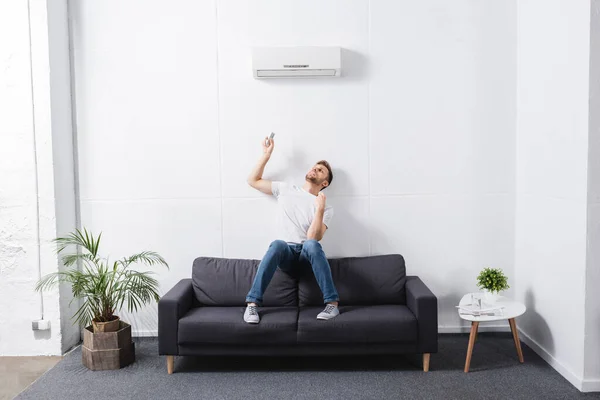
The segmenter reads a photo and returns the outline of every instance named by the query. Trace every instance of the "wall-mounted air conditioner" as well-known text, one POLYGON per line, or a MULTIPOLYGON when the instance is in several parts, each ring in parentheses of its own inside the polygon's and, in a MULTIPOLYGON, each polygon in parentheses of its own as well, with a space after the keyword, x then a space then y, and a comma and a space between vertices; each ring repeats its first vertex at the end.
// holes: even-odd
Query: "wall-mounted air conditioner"
POLYGON ((341 77, 341 47, 299 47, 256 47, 252 49, 253 67, 254 78, 274 78, 341 77))

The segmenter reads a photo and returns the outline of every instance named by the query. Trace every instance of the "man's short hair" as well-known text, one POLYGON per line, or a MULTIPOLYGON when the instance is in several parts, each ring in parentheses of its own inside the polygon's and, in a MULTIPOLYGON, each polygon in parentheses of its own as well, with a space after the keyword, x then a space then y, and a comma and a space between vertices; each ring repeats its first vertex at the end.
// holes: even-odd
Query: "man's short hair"
MULTIPOLYGON (((328 188, 331 184, 333 179, 333 173, 330 164, 325 160, 321 160, 316 163, 326 167, 328 171, 328 179, 327 177, 328 184, 328 188)), ((321 191, 323 189, 322 187, 321 191)))

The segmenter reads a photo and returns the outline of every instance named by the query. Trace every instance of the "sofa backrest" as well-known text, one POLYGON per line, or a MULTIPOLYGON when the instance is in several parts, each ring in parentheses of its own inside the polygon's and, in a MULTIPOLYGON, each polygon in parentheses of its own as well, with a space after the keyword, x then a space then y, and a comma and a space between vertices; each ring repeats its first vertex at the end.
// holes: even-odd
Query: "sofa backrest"
MULTIPOLYGON (((202 305, 211 306, 244 306, 246 296, 252 285, 260 260, 242 259, 232 259, 209 257, 199 257, 193 262, 192 278, 193 288, 197 299, 202 305)), ((263 306, 298 306, 298 284, 295 279, 278 269, 263 296, 263 306)))
MULTIPOLYGON (((405 286, 406 280, 406 272, 404 258, 398 254, 386 255, 329 259, 333 280, 339 295, 341 305, 397 304, 406 304, 405 286)), ((323 304, 323 296, 313 274, 304 274, 299 281, 299 306, 315 306, 323 304)))
MULTIPOLYGON (((405 262, 402 256, 397 254, 375 256, 329 259, 333 279, 340 297, 340 302, 345 305, 394 304, 406 304, 405 288, 406 278, 405 262)), ((199 257, 193 262, 192 281, 195 295, 201 305, 212 306, 244 306, 246 297, 256 274, 260 260, 207 257, 199 257)), ((278 269, 263 296, 263 306, 319 306, 323 304, 323 296, 311 270, 294 278, 278 269)))

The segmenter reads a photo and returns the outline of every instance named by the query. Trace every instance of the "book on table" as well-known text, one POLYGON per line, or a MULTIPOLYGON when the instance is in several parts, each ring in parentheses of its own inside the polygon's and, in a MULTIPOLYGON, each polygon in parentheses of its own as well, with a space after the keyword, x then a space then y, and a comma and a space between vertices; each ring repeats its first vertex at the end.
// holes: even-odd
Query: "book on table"
POLYGON ((456 306, 459 310, 459 314, 465 315, 480 316, 491 316, 502 315, 503 310, 505 306, 499 305, 494 305, 482 304, 480 308, 479 305, 469 304, 462 305, 456 306))

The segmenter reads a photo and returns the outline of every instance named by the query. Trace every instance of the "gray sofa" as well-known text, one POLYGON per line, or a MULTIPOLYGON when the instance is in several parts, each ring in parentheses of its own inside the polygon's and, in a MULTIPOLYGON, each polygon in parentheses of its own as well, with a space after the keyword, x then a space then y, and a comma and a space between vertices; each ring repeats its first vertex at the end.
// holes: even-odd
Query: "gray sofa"
POLYGON ((159 334, 159 354, 167 356, 168 373, 173 373, 175 356, 231 355, 276 356, 371 354, 423 354, 423 369, 429 371, 429 354, 438 350, 437 298, 417 276, 406 276, 404 258, 400 255, 391 255, 329 259, 333 277, 340 297, 340 316, 328 321, 317 320, 316 316, 323 308, 322 294, 311 271, 298 276, 291 276, 278 269, 264 296, 263 307, 259 308, 260 324, 248 324, 243 321, 245 302, 260 260, 252 260, 200 257, 193 262, 192 279, 183 279, 161 298, 158 305, 159 334))

